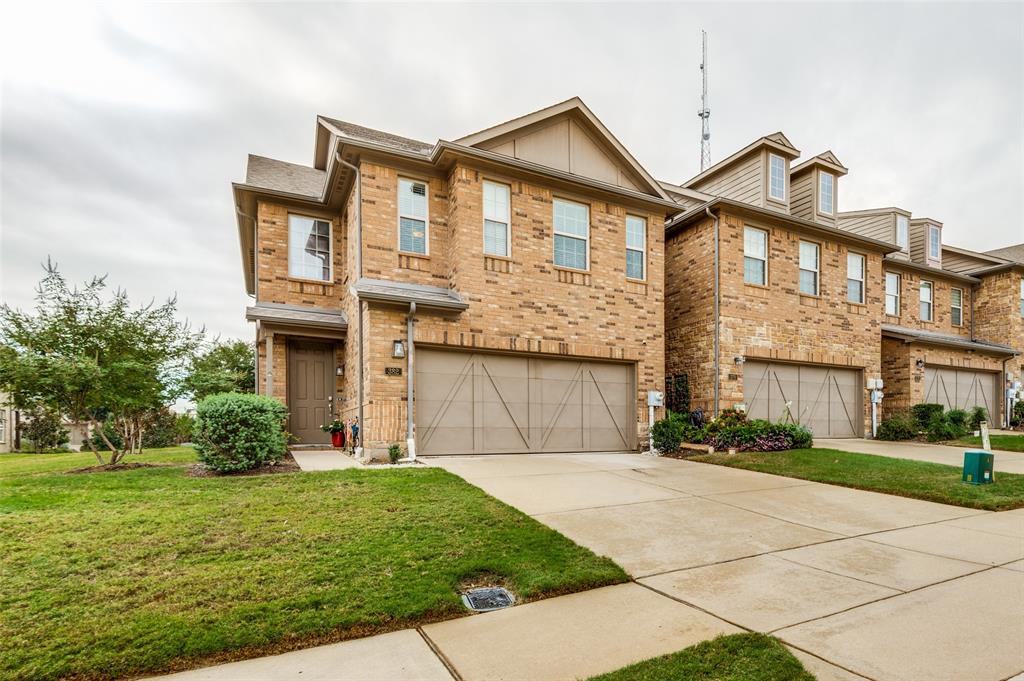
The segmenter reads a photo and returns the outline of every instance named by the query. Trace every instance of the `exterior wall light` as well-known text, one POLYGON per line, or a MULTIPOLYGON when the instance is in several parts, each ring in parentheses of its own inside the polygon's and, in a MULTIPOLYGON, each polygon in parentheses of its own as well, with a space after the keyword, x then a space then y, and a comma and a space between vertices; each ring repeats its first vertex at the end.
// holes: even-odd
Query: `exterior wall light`
POLYGON ((336 368, 336 376, 341 377, 345 376, 344 366, 339 364, 336 368))
POLYGON ((393 341, 392 357, 396 359, 400 359, 405 358, 406 354, 405 348, 404 344, 402 340, 393 341))
POLYGON ((922 368, 925 364, 924 360, 920 358, 916 360, 915 365, 918 369, 922 368))

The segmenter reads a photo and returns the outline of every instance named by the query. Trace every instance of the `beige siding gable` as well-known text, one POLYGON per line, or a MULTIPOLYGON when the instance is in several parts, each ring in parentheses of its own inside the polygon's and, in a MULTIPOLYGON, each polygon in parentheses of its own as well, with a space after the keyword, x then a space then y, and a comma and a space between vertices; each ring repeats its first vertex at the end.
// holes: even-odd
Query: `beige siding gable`
POLYGON ((967 273, 993 265, 991 260, 976 257, 963 253, 958 253, 943 249, 942 268, 959 273, 967 273))
POLYGON ((763 206, 764 188, 764 154, 759 151, 751 154, 748 158, 739 160, 730 170, 721 172, 691 186, 690 188, 716 196, 743 202, 755 206, 763 206))
POLYGON ((640 184, 629 168, 615 160, 615 153, 600 142, 578 122, 568 115, 518 132, 509 137, 502 137, 479 144, 482 149, 629 189, 637 190, 640 184))
POLYGON ((911 220, 909 228, 910 256, 911 261, 919 264, 937 267, 942 267, 942 256, 941 243, 942 225, 934 220, 926 219, 911 220), (940 253, 938 258, 931 258, 928 254, 928 237, 929 229, 934 226, 939 229, 940 253))

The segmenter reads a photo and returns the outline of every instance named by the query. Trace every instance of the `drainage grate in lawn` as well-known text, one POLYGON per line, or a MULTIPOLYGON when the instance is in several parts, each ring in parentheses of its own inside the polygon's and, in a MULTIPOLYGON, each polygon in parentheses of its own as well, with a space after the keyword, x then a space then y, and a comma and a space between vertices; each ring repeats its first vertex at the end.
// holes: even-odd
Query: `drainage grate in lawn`
POLYGON ((514 597, 507 589, 500 587, 474 588, 462 594, 462 599, 467 608, 476 612, 487 612, 512 606, 514 602, 514 597))

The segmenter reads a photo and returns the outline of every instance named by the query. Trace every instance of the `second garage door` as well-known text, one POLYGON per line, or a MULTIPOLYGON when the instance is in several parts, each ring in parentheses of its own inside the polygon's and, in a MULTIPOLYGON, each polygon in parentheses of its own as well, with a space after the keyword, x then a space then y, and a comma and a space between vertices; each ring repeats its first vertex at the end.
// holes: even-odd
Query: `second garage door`
POLYGON ((636 447, 635 366, 630 364, 515 355, 480 353, 423 348, 416 351, 415 413, 418 451, 424 455, 632 450, 636 447))
POLYGON ((863 399, 860 370, 801 364, 779 364, 749 359, 744 365, 744 396, 749 417, 774 421, 785 420, 787 403, 793 420, 806 426, 818 437, 845 438, 861 437, 863 430, 863 399))
POLYGON ((1001 393, 998 387, 998 373, 968 370, 925 365, 925 402, 941 404, 947 409, 956 408, 970 410, 977 406, 983 407, 988 411, 990 423, 999 423, 1001 393))

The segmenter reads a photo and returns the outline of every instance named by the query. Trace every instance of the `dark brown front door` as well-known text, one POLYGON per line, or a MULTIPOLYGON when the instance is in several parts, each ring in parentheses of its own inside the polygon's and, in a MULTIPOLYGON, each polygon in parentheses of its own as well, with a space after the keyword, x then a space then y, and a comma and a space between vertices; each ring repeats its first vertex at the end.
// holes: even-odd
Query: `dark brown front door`
POLYGON ((297 341, 290 341, 288 356, 288 385, 289 431, 299 444, 326 444, 330 442, 330 434, 322 431, 320 427, 333 419, 334 377, 334 348, 331 344, 297 341))

